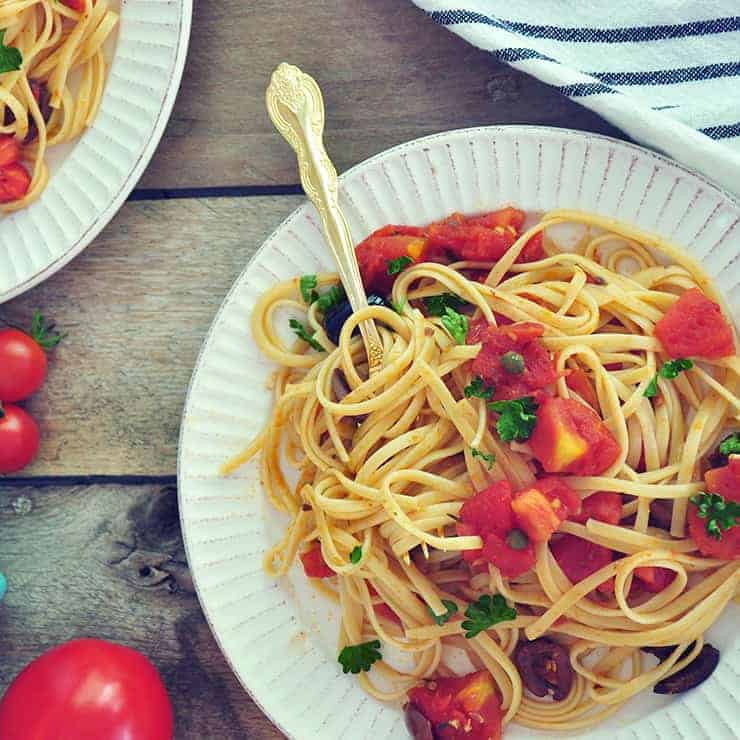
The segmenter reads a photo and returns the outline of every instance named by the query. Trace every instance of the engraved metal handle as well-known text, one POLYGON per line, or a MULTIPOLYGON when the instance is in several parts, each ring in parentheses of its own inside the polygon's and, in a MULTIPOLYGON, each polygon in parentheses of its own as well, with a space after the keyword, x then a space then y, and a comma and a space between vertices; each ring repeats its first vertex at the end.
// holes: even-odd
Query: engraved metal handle
MULTIPOLYGON (((304 190, 318 211, 327 241, 337 264, 339 275, 353 310, 358 311, 368 306, 349 228, 338 202, 338 184, 336 170, 328 156, 323 143, 323 133, 325 116, 323 98, 315 79, 294 66, 282 62, 274 72, 266 92, 266 104, 271 119, 276 128, 296 152, 301 180, 304 190)), ((359 325, 367 353, 370 374, 377 372, 383 366, 383 348, 377 328, 373 320, 366 320, 359 325)))

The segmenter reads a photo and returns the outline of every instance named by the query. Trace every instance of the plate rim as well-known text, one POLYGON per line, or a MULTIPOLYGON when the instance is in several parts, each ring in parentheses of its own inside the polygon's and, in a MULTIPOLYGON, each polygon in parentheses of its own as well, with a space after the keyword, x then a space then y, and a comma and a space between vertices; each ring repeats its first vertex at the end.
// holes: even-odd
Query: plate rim
MULTIPOLYGON (((298 217, 305 208, 310 206, 310 201, 304 192, 302 202, 294 209, 271 231, 234 280, 213 317, 197 355, 187 390, 181 416, 178 444, 176 477, 177 483, 178 509, 182 540, 196 595, 207 625, 223 657, 240 685, 266 718, 289 740, 300 740, 297 736, 288 731, 278 719, 264 707, 258 696, 253 692, 232 661, 215 626, 199 585, 195 570, 191 564, 190 545, 184 512, 183 442, 186 418, 192 404, 193 392, 207 352, 211 345, 218 324, 233 296, 246 277, 247 273, 284 227, 298 217)), ((661 153, 638 144, 609 135, 569 128, 534 124, 492 124, 488 125, 449 129, 402 142, 379 152, 355 164, 337 177, 340 185, 359 170, 371 166, 383 158, 399 153, 408 148, 456 135, 494 134, 501 131, 511 134, 526 133, 557 134, 576 139, 597 140, 614 144, 650 157, 658 163, 675 168, 723 196, 740 211, 740 199, 703 175, 661 153)))
POLYGON ((178 38, 173 65, 166 93, 162 99, 154 126, 143 150, 139 153, 133 166, 108 204, 70 247, 45 267, 8 290, 0 294, 0 305, 17 297, 46 280, 60 270, 89 246, 119 211, 142 176, 158 147, 165 129, 170 119, 181 84, 188 52, 192 28, 193 0, 178 0, 182 9, 178 33, 178 38))

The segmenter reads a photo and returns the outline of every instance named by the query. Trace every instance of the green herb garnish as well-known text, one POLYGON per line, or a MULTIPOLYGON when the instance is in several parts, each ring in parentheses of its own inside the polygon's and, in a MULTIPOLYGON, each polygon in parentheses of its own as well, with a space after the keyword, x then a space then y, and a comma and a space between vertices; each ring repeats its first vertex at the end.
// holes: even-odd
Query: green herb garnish
POLYGON ((298 337, 309 344, 315 351, 326 352, 325 348, 313 337, 302 323, 295 319, 290 319, 289 324, 290 326, 298 337))
POLYGON ((440 626, 448 622, 451 617, 458 612, 458 607, 456 603, 450 600, 446 600, 442 599, 442 605, 446 608, 446 612, 442 614, 436 614, 429 606, 428 608, 436 624, 440 626))
POLYGON ((407 303, 406 299, 402 297, 400 301, 397 303, 390 299, 390 304, 393 309, 397 314, 402 315, 404 310, 407 303))
POLYGON ((683 371, 691 369, 694 364, 692 360, 688 359, 668 360, 660 369, 656 375, 650 382, 644 392, 644 396, 648 398, 653 398, 657 393, 657 383, 658 377, 670 380, 675 378, 683 371))
POLYGON ((402 256, 388 261, 387 274, 390 276, 398 274, 413 263, 413 259, 407 256, 402 256))
POLYGON ((464 394, 466 398, 475 397, 483 398, 485 400, 490 400, 496 389, 492 386, 486 386, 481 376, 476 376, 472 379, 471 383, 464 388, 464 394))
POLYGON ((350 552, 350 560, 353 565, 359 563, 362 557, 362 546, 357 546, 350 552))
POLYGON ((713 493, 700 493, 690 498, 690 502, 697 507, 699 517, 706 520, 706 532, 716 540, 721 541, 722 537, 722 531, 727 531, 736 525, 736 518, 740 516, 740 504, 730 500, 726 500, 722 495, 713 493))
POLYGON ((428 314, 432 316, 442 317, 445 313, 447 308, 451 308, 457 311, 469 303, 456 294, 449 292, 444 293, 425 297, 422 299, 428 314))
POLYGON ((645 390, 643 395, 648 398, 653 398, 657 393, 658 388, 657 383, 658 377, 657 373, 651 380, 645 390))
POLYGON ((345 292, 342 285, 333 285, 323 294, 318 297, 317 301, 317 308, 321 313, 326 314, 329 310, 342 301, 345 297, 345 292))
POLYGON ((740 454, 740 433, 735 432, 722 440, 719 445, 719 453, 726 457, 736 454, 740 454))
POLYGON ((503 596, 497 594, 493 596, 487 594, 481 597, 474 603, 469 605, 464 614, 468 619, 462 622, 462 628, 466 630, 465 637, 470 639, 500 622, 516 619, 517 614, 516 610, 508 606, 503 596))
POLYGON ((316 274, 301 275, 300 282, 300 289, 304 302, 309 305, 318 300, 319 295, 316 289, 318 283, 316 274))
POLYGON ((4 39, 7 29, 2 29, 0 32, 0 74, 20 70, 22 65, 23 59, 22 54, 18 48, 5 46, 4 39))
POLYGON ((537 420, 536 412, 538 405, 532 397, 524 397, 514 400, 490 402, 489 408, 500 415, 496 425, 499 436, 505 441, 525 441, 530 437, 535 427, 537 420))
POLYGON ((445 315, 441 317, 441 322, 445 328, 455 340, 459 344, 465 344, 468 331, 468 317, 462 314, 449 307, 445 308, 445 315))
POLYGON ((378 639, 356 645, 349 645, 344 647, 339 654, 338 659, 343 668, 343 673, 350 673, 357 674, 363 671, 369 671, 373 663, 383 658, 380 652, 381 643, 378 639))
POLYGON ((471 447, 471 453, 473 458, 477 457, 481 458, 488 463, 488 469, 491 469, 495 462, 496 458, 495 454, 486 453, 476 448, 471 447))

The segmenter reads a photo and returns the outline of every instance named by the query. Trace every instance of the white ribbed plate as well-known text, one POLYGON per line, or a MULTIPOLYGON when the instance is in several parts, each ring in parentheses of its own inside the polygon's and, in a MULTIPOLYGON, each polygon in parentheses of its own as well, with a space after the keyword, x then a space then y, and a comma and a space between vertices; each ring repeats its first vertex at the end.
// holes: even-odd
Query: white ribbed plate
POLYGON ((92 126, 75 142, 52 149, 49 155, 51 179, 40 199, 24 210, 0 218, 0 303, 16 296, 50 276, 85 248, 116 213, 140 177, 154 152, 164 130, 178 90, 187 52, 192 12, 192 0, 115 0, 110 5, 121 13, 119 26, 110 45, 114 52, 100 110, 92 126))
MULTIPOLYGON (((313 592, 297 566, 288 578, 276 582, 262 573, 262 554, 282 536, 283 519, 270 509, 261 490, 257 466, 251 463, 226 481, 217 477, 218 466, 260 432, 272 402, 265 384, 274 367, 261 357, 249 333, 249 317, 258 295, 279 280, 332 267, 314 208, 307 203, 296 210, 268 239, 227 296, 204 345, 193 376, 182 422, 178 476, 181 518, 187 554, 203 610, 224 653, 245 688, 286 735, 303 740, 407 738, 400 710, 368 698, 351 677, 343 676, 336 660, 337 613, 313 592)), ((702 260, 730 303, 736 320, 740 310, 738 262, 740 206, 717 188, 664 158, 622 141, 567 130, 514 126, 453 131, 401 145, 360 164, 341 178, 341 200, 356 242, 385 223, 426 224, 454 211, 474 213, 511 203, 535 212, 564 206, 595 211, 657 231, 683 245, 702 260)), ((738 707, 735 697, 740 660, 740 648, 729 613, 709 635, 722 652, 722 663, 709 681, 683 697, 668 699, 645 692, 606 724, 577 737, 620 739, 735 738, 738 707)), ((512 725, 505 734, 512 739, 543 735, 512 725)))

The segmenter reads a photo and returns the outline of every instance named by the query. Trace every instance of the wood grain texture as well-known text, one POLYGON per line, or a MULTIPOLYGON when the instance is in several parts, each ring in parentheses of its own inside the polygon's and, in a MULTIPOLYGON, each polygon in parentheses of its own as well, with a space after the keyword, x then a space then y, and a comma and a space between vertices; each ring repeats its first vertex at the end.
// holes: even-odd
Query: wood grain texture
POLYGON ((55 644, 79 637, 96 637, 126 644, 146 654, 159 669, 174 704, 177 740, 272 740, 281 737, 241 688, 213 639, 193 591, 180 536, 175 487, 97 485, 72 487, 3 487, 0 483, 0 567, 8 575, 9 591, 0 608, 0 694, 27 663, 55 644))
POLYGON ((38 460, 21 475, 174 475, 181 413, 189 381, 201 344, 223 298, 256 249, 302 199, 296 196, 230 199, 141 201, 127 203, 91 248, 42 285, 0 307, 0 318, 25 327, 37 306, 69 334, 52 356, 48 382, 26 405, 42 426, 42 445, 38 460))
POLYGON ((612 133, 616 130, 594 114, 563 97, 552 88, 499 62, 436 24, 408 0, 308 0, 287 4, 282 0, 197 2, 190 49, 179 97, 162 142, 139 187, 165 188, 283 184, 298 182, 293 153, 274 130, 265 111, 264 96, 271 72, 282 60, 297 64, 316 78, 325 94, 327 147, 340 172, 392 145, 442 130, 495 123, 535 123, 612 133))

